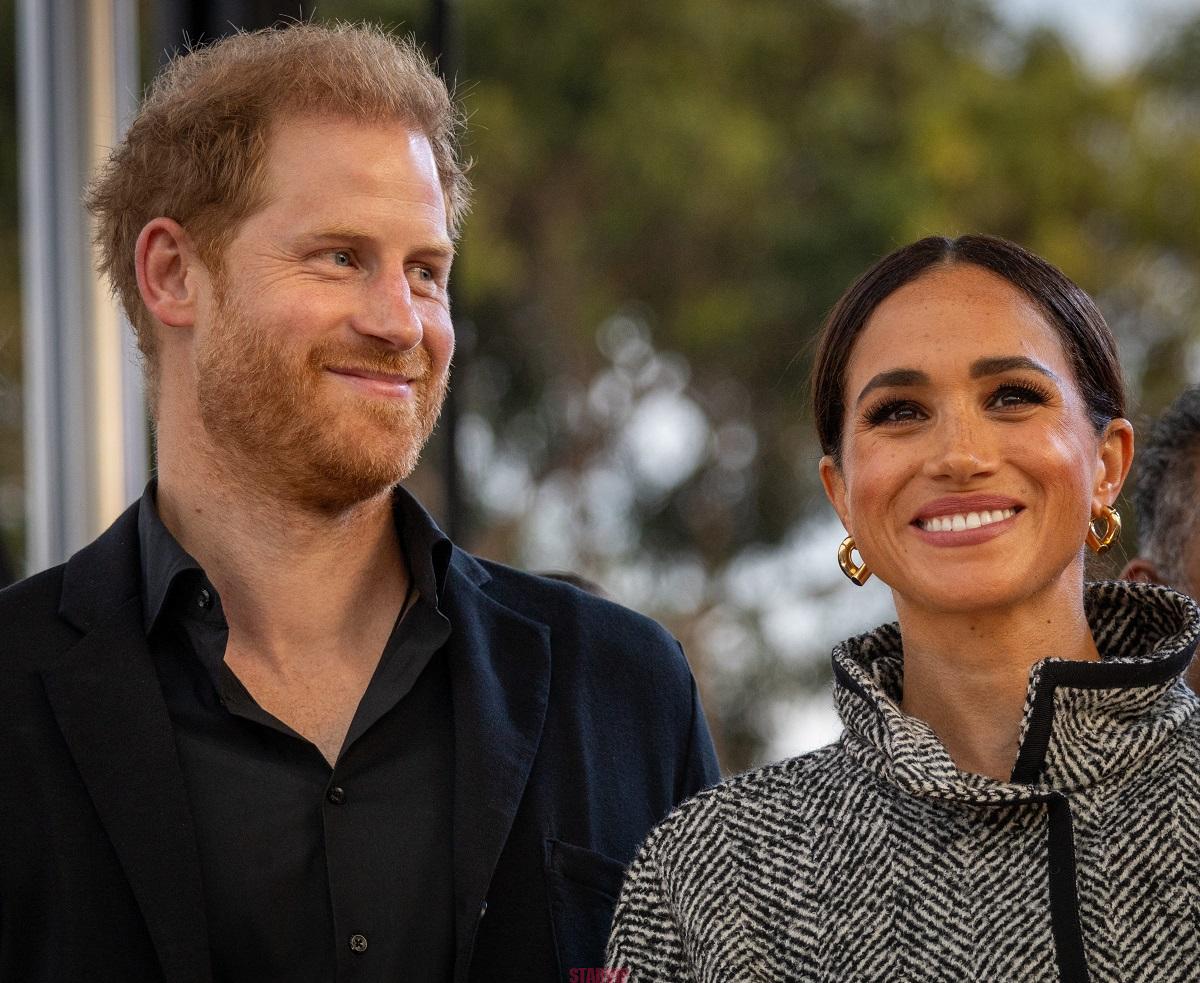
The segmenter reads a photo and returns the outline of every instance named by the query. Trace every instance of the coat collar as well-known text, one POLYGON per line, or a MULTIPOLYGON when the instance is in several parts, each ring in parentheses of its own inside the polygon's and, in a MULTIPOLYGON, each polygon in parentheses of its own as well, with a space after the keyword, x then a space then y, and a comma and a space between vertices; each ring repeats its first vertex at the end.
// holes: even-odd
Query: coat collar
POLYGON ((478 924, 483 916, 488 889, 528 783, 546 715, 550 681, 550 627, 504 605, 488 592, 490 576, 480 562, 455 548, 449 569, 443 604, 454 628, 446 652, 450 664, 455 734, 454 816, 456 924, 456 983, 467 979, 478 924))
POLYGON ((167 711, 145 638, 138 576, 137 505, 126 511, 103 536, 71 558, 66 565, 59 614, 85 634, 43 674, 47 697, 99 816, 113 844, 146 923, 166 979, 172 983, 211 983, 210 959, 197 849, 188 799, 167 711))
MULTIPOLYGON (((138 504, 133 505, 100 538, 70 559, 66 566, 59 614, 85 634, 45 675, 47 691, 60 726, 130 880, 170 983, 210 983, 210 962, 194 828, 169 719, 145 638, 138 540, 138 504)), ((548 625, 510 608, 491 594, 491 575, 480 561, 430 534, 437 568, 439 605, 452 622, 452 634, 444 652, 450 665, 455 735, 454 817, 456 926, 456 981, 466 980, 483 904, 527 785, 541 737, 550 686, 550 633, 548 625)))
POLYGON ((900 712, 904 656, 897 624, 887 625, 838 645, 834 650, 835 700, 846 729, 845 750, 878 776, 916 796, 994 803, 1027 799, 1032 790, 1070 792, 1129 770, 1158 748, 1200 705, 1182 679, 1200 638, 1200 612, 1191 600, 1164 588, 1125 582, 1089 583, 1085 596, 1085 612, 1102 659, 1098 663, 1049 658, 1032 666, 1020 733, 1020 749, 1010 782, 1001 782, 957 770, 941 742, 924 722, 900 712))

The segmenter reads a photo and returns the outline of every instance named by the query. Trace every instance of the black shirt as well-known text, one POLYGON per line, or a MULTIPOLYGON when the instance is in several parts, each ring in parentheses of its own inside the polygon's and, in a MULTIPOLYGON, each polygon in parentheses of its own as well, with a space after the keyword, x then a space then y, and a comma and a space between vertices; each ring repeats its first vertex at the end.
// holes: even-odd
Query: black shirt
POLYGON ((331 767, 315 746, 258 705, 223 660, 228 631, 219 595, 200 567, 164 526, 155 506, 155 483, 151 482, 141 500, 139 527, 146 634, 172 722, 196 828, 216 983, 295 983, 339 981, 449 980, 452 974, 454 934, 452 859, 453 729, 449 673, 443 648, 452 628, 438 606, 451 551, 449 542, 407 492, 396 491, 394 517, 417 596, 406 614, 399 615, 403 599, 396 597, 398 618, 356 712, 336 764, 331 767))

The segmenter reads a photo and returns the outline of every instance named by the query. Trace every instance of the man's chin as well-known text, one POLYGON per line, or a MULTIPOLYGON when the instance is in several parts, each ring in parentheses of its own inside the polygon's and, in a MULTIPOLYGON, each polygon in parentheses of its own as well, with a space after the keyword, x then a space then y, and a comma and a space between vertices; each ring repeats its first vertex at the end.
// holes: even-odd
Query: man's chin
POLYGON ((425 439, 415 440, 409 438, 402 442, 386 441, 372 447, 369 439, 354 443, 344 442, 323 449, 324 453, 317 454, 303 473, 294 477, 292 493, 295 498, 323 511, 343 511, 388 493, 415 470, 425 443, 425 439))

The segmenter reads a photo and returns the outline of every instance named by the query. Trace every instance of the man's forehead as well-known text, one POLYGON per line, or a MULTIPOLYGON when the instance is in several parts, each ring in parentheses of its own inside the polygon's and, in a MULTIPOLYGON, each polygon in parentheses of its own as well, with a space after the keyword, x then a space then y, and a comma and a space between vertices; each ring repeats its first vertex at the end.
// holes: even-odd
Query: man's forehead
POLYGON ((302 113, 297 115, 282 114, 275 117, 266 129, 266 157, 272 160, 278 151, 285 151, 289 157, 294 153, 304 159, 307 165, 317 164, 333 150, 344 147, 352 157, 351 147, 373 147, 375 156, 388 156, 403 152, 424 159, 434 177, 437 173, 430 136, 418 126, 399 118, 363 119, 339 115, 302 113), (324 152, 321 156, 313 151, 314 145, 320 145, 324 152))
POLYGON ((266 160, 266 194, 268 203, 291 199, 300 200, 316 217, 325 202, 333 203, 352 199, 390 201, 430 209, 430 220, 445 226, 446 200, 429 138, 420 130, 401 120, 357 120, 343 117, 303 115, 274 122, 269 131, 266 160))

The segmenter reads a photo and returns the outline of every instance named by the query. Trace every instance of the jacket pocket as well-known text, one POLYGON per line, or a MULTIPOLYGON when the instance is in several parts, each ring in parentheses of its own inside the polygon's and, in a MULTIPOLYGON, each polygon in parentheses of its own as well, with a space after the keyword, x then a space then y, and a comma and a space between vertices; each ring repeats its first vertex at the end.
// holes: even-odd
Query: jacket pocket
POLYGON ((567 981, 571 968, 603 967, 605 949, 615 906, 625 874, 625 867, 617 861, 591 850, 554 839, 546 839, 545 844, 545 871, 552 923, 560 970, 560 979, 567 981))

